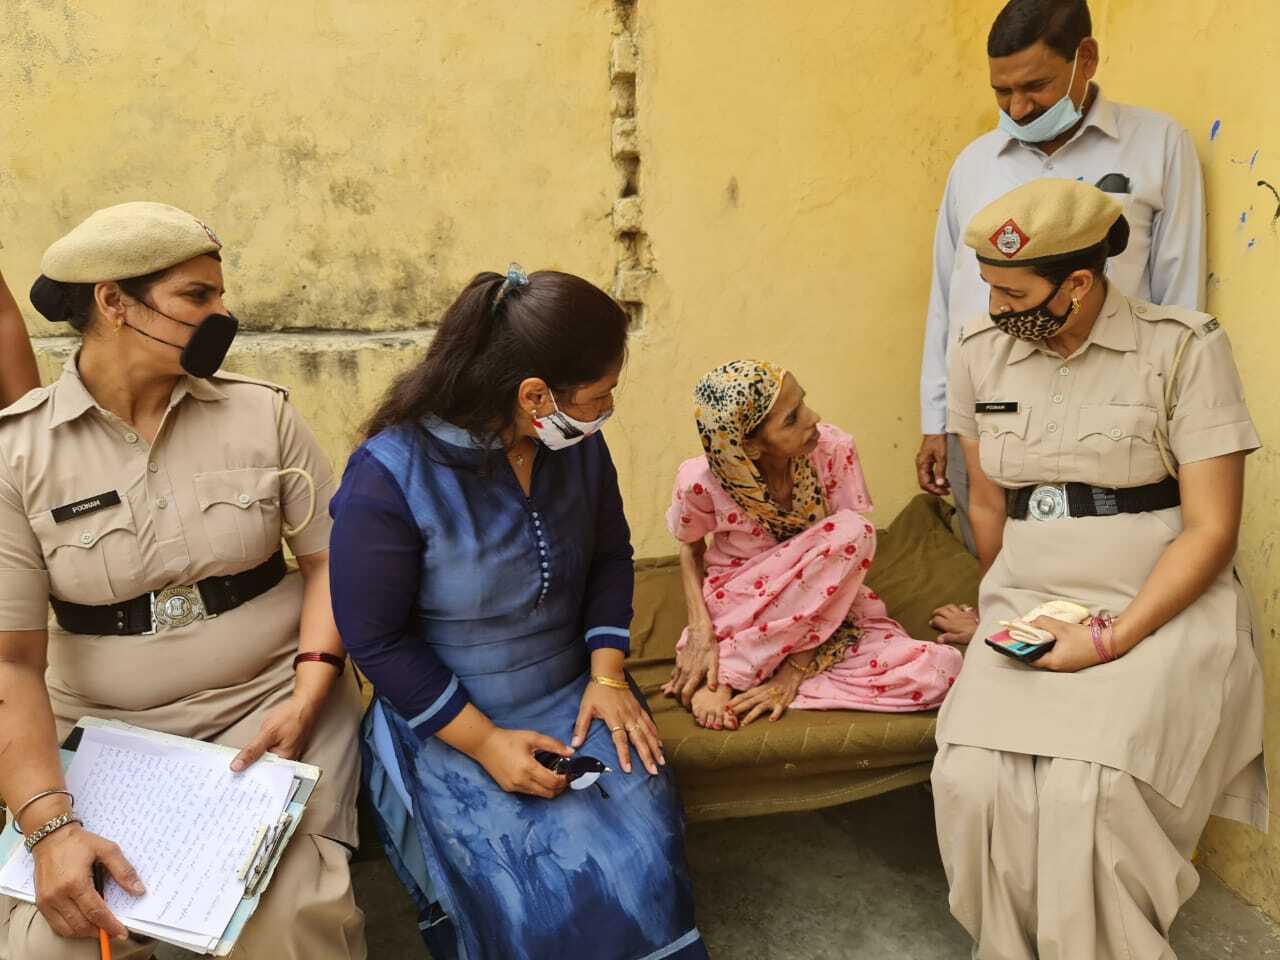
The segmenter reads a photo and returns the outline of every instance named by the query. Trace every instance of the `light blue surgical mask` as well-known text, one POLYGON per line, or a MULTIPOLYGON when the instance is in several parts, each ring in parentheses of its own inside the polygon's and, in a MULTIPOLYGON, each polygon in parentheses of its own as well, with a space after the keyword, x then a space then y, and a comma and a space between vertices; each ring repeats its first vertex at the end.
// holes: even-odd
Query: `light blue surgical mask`
POLYGON ((1033 144, 1042 143, 1056 139, 1077 124, 1083 117, 1082 107, 1085 98, 1082 97, 1081 105, 1077 106, 1071 98, 1070 92, 1074 82, 1078 60, 1077 51, 1067 92, 1060 100, 1038 117, 1026 124, 1018 124, 1005 110, 1000 110, 999 128, 1010 136, 1022 142, 1033 144))

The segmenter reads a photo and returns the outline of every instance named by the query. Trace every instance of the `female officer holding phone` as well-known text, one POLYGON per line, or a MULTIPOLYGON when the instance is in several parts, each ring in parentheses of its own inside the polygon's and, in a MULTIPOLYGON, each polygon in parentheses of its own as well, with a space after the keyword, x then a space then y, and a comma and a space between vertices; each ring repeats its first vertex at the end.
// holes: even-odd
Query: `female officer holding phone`
POLYGON ((990 314, 967 328, 952 364, 948 429, 961 437, 971 480, 971 515, 984 577, 977 641, 1044 602, 1066 599, 1087 608, 1097 620, 1074 624, 1041 616, 1031 625, 1050 634, 1053 648, 1030 664, 1003 656, 981 641, 970 645, 964 670, 940 714, 933 780, 940 842, 955 914, 977 943, 977 957, 1005 960, 1170 957, 1168 927, 1199 881, 1189 858, 1211 812, 1266 827, 1268 794, 1261 764, 1263 691, 1247 597, 1232 568, 1241 514, 1245 455, 1259 447, 1225 331, 1210 315, 1128 299, 1102 279, 1107 258, 1123 251, 1129 232, 1118 203, 1092 186, 1069 180, 1039 180, 1014 190, 978 213, 965 232, 990 289, 990 314))

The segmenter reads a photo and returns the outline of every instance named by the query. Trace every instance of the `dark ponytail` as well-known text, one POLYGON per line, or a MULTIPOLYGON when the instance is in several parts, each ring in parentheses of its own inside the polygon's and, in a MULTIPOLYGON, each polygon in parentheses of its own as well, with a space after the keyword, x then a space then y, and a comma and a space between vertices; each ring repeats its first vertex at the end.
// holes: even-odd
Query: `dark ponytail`
POLYGON ((579 387, 602 379, 624 360, 629 317, 606 293, 579 277, 553 270, 533 273, 526 285, 504 289, 504 277, 491 271, 476 275, 446 311, 422 362, 397 378, 361 431, 365 439, 392 427, 434 416, 466 430, 479 439, 490 440, 512 425, 517 389, 526 378, 542 378, 561 399, 579 387))
POLYGON ((1104 274, 1107 260, 1124 252, 1127 247, 1130 234, 1130 228, 1127 220, 1122 214, 1111 227, 1106 238, 1100 243, 1076 254, 1058 259, 1051 263, 1039 265, 1031 268, 1036 275, 1046 279, 1056 287, 1060 286, 1071 273, 1086 269, 1099 278, 1104 274))

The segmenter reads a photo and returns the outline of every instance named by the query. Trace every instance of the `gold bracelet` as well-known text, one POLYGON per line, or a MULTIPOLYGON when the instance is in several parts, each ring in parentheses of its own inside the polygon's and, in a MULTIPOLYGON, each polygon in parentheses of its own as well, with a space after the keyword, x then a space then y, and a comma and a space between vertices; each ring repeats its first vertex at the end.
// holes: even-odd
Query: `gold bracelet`
POLYGON ((624 680, 620 680, 604 675, 592 675, 592 681, 600 685, 613 689, 630 690, 629 684, 624 680))
POLYGON ((800 673, 802 677, 807 677, 809 673, 809 669, 798 665, 791 660, 789 656, 788 658, 784 658, 783 664, 790 667, 800 673))

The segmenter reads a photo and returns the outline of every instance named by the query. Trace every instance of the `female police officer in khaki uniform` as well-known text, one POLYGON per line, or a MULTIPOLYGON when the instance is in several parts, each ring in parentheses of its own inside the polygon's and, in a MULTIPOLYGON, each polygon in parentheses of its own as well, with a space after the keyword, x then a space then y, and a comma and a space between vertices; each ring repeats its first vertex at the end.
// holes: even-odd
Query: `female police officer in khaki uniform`
POLYGON ((1267 795, 1261 766, 1263 694, 1247 599, 1232 567, 1240 519, 1245 455, 1259 446, 1224 330, 1208 315, 1130 300, 1102 279, 1106 258, 1121 251, 1128 232, 1118 203, 1093 187, 1068 180, 1042 180, 1014 190, 975 216, 965 235, 991 288, 991 315, 971 325, 954 355, 948 428, 962 437, 971 478, 971 513, 984 576, 979 627, 960 678, 941 712, 933 778, 939 838, 950 886, 952 911, 975 940, 982 960, 1088 960, 1174 957, 1166 938, 1177 911, 1198 885, 1189 857, 1211 812, 1266 827, 1267 795), (1057 639, 1050 652, 1031 666, 1003 656, 982 642, 1007 622, 1054 598, 1118 617, 1112 627, 1035 621, 1057 639))
MULTIPOLYGON (((91 888, 90 865, 100 858, 124 886, 137 882, 123 852, 76 824, 58 761, 57 744, 82 714, 119 719, 153 729, 242 747, 236 766, 269 751, 322 766, 324 774, 304 820, 234 956, 286 960, 365 958, 362 917, 352 900, 347 848, 355 843, 356 746, 360 701, 329 607, 327 546, 332 473, 315 440, 280 388, 216 372, 237 325, 224 311, 219 241, 200 220, 160 203, 131 203, 99 211, 48 250, 31 299, 46 316, 81 329, 84 341, 55 384, 31 392, 0 415, 0 791, 25 834, 44 833, 34 849, 40 907, 0 900, 0 954, 11 960, 97 957, 96 927, 126 933, 91 888), (287 576, 280 548, 282 530, 302 572, 287 576), (50 601, 58 624, 45 630, 50 601)), ((115 948, 118 960, 151 957, 153 945, 132 940, 115 948)))

